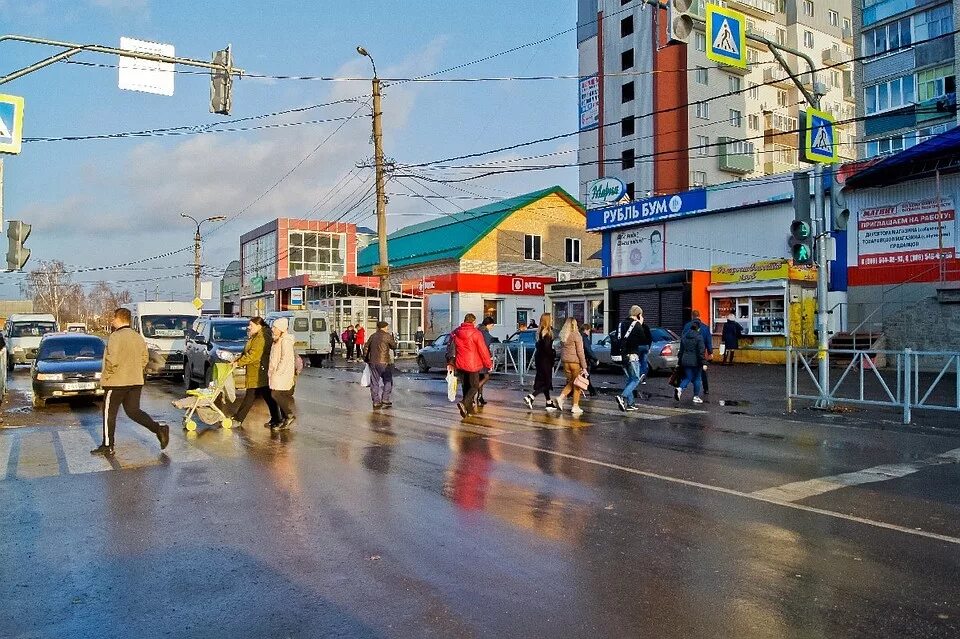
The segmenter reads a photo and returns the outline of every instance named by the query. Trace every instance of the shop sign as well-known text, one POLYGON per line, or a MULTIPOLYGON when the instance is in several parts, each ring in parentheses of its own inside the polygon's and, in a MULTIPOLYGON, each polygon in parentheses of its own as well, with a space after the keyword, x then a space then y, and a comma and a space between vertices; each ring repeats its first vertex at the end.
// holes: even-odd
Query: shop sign
POLYGON ((555 282, 554 278, 527 276, 493 275, 462 273, 436 275, 430 279, 416 280, 408 280, 403 282, 403 289, 409 291, 417 291, 424 294, 443 293, 472 293, 530 295, 541 296, 545 293, 546 285, 555 282))
POLYGON ((594 210, 587 211, 586 231, 596 231, 621 227, 635 226, 693 215, 705 211, 707 206, 705 189, 697 189, 676 194, 652 197, 594 210))
POLYGON ((250 279, 250 285, 251 293, 262 293, 264 290, 265 278, 261 276, 257 276, 250 279))
POLYGON ((712 268, 711 277, 711 282, 717 284, 735 284, 759 281, 784 280, 805 281, 816 281, 816 268, 808 267, 794 266, 789 260, 783 259, 760 261, 744 265, 716 265, 712 268))
POLYGON ((620 201, 626 193, 626 185, 618 178, 610 177, 591 181, 587 183, 586 198, 588 207, 615 203, 620 201))
POLYGON ((665 266, 664 247, 663 239, 664 229, 663 225, 611 232, 611 265, 610 274, 614 276, 664 271, 665 266))
POLYGON ((929 198, 921 200, 865 209, 859 212, 857 232, 858 250, 858 267, 899 267, 940 261, 942 255, 944 259, 954 259, 956 255, 955 227, 957 219, 952 198, 929 198))

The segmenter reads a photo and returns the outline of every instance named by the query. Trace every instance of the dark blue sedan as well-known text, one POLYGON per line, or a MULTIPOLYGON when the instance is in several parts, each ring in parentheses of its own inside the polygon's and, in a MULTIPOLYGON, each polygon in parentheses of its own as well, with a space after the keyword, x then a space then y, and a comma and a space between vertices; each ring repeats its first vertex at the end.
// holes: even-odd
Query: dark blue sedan
POLYGON ((35 408, 43 408, 50 399, 63 399, 81 397, 96 398, 104 394, 100 383, 105 347, 105 343, 101 338, 91 335, 79 333, 52 333, 44 336, 39 345, 37 356, 32 368, 33 404, 35 408))

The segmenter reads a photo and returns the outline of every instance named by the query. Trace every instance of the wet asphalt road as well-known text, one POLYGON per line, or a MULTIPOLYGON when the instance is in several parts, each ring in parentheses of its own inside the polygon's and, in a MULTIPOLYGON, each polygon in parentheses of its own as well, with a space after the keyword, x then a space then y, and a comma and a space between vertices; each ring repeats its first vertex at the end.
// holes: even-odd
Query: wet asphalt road
MULTIPOLYGON (((298 383, 299 425, 279 437, 258 425, 231 431, 210 427, 188 435, 175 426, 170 449, 160 454, 155 437, 121 417, 117 458, 107 465, 86 453, 100 439, 98 406, 54 406, 0 433, 0 637, 805 637, 960 637, 960 436, 820 425, 722 413, 716 407, 664 402, 625 417, 608 397, 586 402, 583 419, 526 411, 518 392, 493 385, 482 417, 462 423, 438 375, 402 377, 390 412, 371 413, 368 396, 350 372, 312 369, 298 383)), ((145 409, 177 425, 180 413, 169 404, 181 394, 173 384, 154 383, 145 395, 145 409)), ((26 371, 17 371, 14 388, 27 388, 26 371)))

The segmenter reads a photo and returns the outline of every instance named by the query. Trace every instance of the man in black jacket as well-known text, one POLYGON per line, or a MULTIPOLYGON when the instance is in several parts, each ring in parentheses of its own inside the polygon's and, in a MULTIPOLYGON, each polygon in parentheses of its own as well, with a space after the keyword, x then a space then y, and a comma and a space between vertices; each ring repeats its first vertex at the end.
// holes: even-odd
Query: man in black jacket
POLYGON ((612 358, 618 358, 627 378, 627 382, 622 393, 615 398, 621 411, 636 411, 640 409, 635 405, 634 392, 640 382, 640 361, 639 350, 643 332, 642 309, 635 304, 630 310, 628 318, 620 322, 617 329, 617 335, 618 353, 611 352, 612 358))

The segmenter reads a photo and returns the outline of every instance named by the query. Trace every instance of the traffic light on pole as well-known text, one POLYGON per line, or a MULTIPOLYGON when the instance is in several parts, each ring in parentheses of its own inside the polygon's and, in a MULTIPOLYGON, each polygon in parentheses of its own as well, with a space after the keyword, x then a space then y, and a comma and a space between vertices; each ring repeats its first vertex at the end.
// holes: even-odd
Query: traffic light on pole
POLYGON ((7 258, 7 267, 9 271, 17 271, 21 270, 28 260, 31 253, 29 249, 24 248, 24 243, 29 236, 31 231, 32 226, 21 221, 12 220, 8 222, 7 232, 9 247, 7 258))
POLYGON ((221 68, 211 69, 211 97, 210 112, 229 116, 232 105, 232 62, 230 46, 213 54, 212 63, 221 68))
POLYGON ((814 237, 811 219, 810 200, 811 196, 810 189, 810 174, 806 172, 795 172, 793 178, 794 197, 793 197, 795 217, 790 226, 790 240, 791 254, 795 265, 812 265, 814 261, 813 250, 814 237))
POLYGON ((850 211, 846 202, 845 196, 842 191, 843 185, 838 181, 839 175, 838 170, 834 170, 831 182, 830 194, 831 208, 831 231, 846 231, 850 215, 850 211))
POLYGON ((693 4, 693 0, 667 0, 668 36, 668 42, 673 43, 687 43, 692 32, 694 23, 692 18, 689 12, 693 4))

